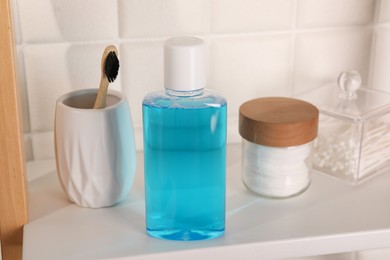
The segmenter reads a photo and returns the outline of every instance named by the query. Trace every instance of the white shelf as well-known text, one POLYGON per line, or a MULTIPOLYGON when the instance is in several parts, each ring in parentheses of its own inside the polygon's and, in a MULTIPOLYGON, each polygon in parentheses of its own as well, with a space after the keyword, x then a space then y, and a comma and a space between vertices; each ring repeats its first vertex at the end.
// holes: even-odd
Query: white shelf
POLYGON ((304 193, 294 198, 279 200, 262 198, 251 193, 242 185, 240 173, 241 145, 229 145, 227 157, 227 188, 226 231, 224 236, 213 240, 193 242, 180 242, 160 240, 147 236, 145 232, 143 173, 143 153, 137 153, 137 173, 134 185, 126 201, 112 208, 96 209, 81 208, 68 202, 60 186, 53 168, 53 162, 45 162, 52 167, 30 165, 30 175, 39 176, 29 183, 30 205, 30 223, 24 227, 24 238, 23 253, 24 259, 56 259, 61 258, 74 259, 121 258, 154 259, 158 253, 159 259, 220 259, 224 257, 228 259, 259 259, 295 257, 336 253, 390 247, 390 173, 383 174, 357 187, 350 186, 326 176, 313 174, 311 187, 304 193), (39 168, 49 170, 46 174, 39 172, 39 168))

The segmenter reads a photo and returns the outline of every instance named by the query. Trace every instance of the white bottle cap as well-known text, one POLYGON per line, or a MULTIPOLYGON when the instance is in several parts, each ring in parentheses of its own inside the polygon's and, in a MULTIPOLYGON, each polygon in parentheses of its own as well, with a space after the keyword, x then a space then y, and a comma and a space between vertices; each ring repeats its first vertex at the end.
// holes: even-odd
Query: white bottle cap
POLYGON ((175 37, 165 41, 164 48, 164 58, 165 88, 178 91, 188 91, 201 89, 206 87, 206 46, 204 41, 198 38, 192 37, 175 37))

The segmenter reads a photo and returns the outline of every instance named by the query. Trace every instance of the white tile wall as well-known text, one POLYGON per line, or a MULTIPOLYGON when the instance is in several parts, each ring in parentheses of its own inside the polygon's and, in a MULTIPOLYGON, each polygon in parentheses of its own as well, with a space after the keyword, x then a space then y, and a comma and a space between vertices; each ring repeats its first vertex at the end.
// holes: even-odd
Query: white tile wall
POLYGON ((53 132, 55 101, 61 95, 73 89, 98 87, 100 76, 100 59, 103 48, 111 42, 119 46, 121 66, 118 79, 110 87, 124 92, 128 98, 136 131, 137 148, 142 149, 142 129, 141 102, 145 93, 163 88, 163 71, 162 42, 168 37, 178 35, 194 35, 204 38, 210 46, 210 86, 225 95, 229 103, 229 116, 228 142, 239 142, 237 113, 239 105, 246 100, 262 96, 275 95, 290 96, 332 82, 342 70, 356 68, 362 73, 365 81, 372 87, 390 91, 390 76, 386 72, 390 58, 390 32, 390 0, 223 0, 67 0, 43 0, 39 1, 13 0, 16 40, 17 38, 20 77, 28 160, 53 158, 53 132))
POLYGON ((49 158, 53 158, 52 157, 54 153, 53 136, 53 132, 49 131, 50 132, 38 132, 32 135, 31 139, 33 150, 32 148, 32 153, 34 160, 40 160, 49 158))
POLYGON ((69 0, 65 1, 59 0, 42 0, 38 1, 22 0, 13 0, 18 1, 20 13, 20 18, 22 37, 24 42, 29 43, 43 43, 59 41, 82 41, 91 40, 114 39, 118 38, 118 26, 117 5, 117 1, 101 0, 69 0))
POLYGON ((174 35, 189 34, 203 34, 209 32, 209 1, 205 0, 123 0, 119 0, 119 10, 120 36, 123 38, 146 37, 162 37, 174 35))
POLYGON ((373 28, 374 33, 373 42, 373 49, 371 60, 371 71, 370 69, 371 76, 371 80, 370 84, 373 88, 385 91, 390 91, 390 78, 387 69, 390 65, 390 0, 380 0, 377 4, 378 6, 376 14, 376 22, 373 28))
MULTIPOLYGON (((17 53, 17 63, 18 71, 17 69, 18 77, 18 83, 20 87, 20 99, 22 114, 27 115, 28 115, 29 107, 27 93, 25 78, 24 59, 23 61, 24 54, 21 47, 20 46, 16 49, 17 53)), ((29 134, 30 130, 30 124, 29 117, 24 115, 23 120, 24 132, 29 134)))
POLYGON ((365 25, 370 24, 373 20, 376 1, 368 0, 326 0, 300 0, 297 17, 297 25, 300 27, 318 27, 341 26, 365 25))
POLYGON ((27 45, 24 49, 25 75, 26 79, 27 93, 29 104, 30 127, 32 132, 50 131, 53 127, 54 111, 56 98, 72 89, 70 74, 67 64, 67 51, 70 47, 72 45, 68 43, 52 45, 48 44, 36 45, 27 45))
POLYGON ((122 59, 121 71, 123 79, 122 88, 128 100, 131 110, 133 120, 137 126, 142 126, 142 97, 146 95, 147 93, 163 89, 163 52, 162 41, 152 41, 150 42, 140 42, 126 43, 121 45, 121 61, 122 59))
POLYGON ((390 75, 389 71, 390 65, 390 26, 378 29, 377 28, 376 45, 374 54, 373 65, 373 74, 372 87, 379 90, 390 91, 390 79, 389 75, 390 75))
POLYGON ((367 74, 369 67, 372 33, 370 29, 348 29, 341 30, 318 32, 301 33, 297 35, 296 44, 296 58, 295 65, 294 95, 313 88, 322 86, 330 82, 336 83, 339 73, 344 70, 355 69, 361 73, 363 78, 363 84, 367 83, 367 74))
POLYGON ((211 27, 213 33, 226 33, 239 32, 243 33, 252 32, 256 32, 264 30, 282 30, 291 28, 293 24, 294 6, 295 1, 275 0, 270 1, 268 0, 213 0, 211 3, 211 27))
POLYGON ((252 98, 273 95, 285 95, 289 93, 290 60, 291 46, 290 35, 283 34, 281 35, 251 36, 243 37, 223 37, 212 39, 211 44, 211 56, 210 87, 217 90, 226 96, 228 103, 228 116, 237 117, 240 104, 252 98))
POLYGON ((380 7, 379 12, 379 16, 378 21, 381 23, 389 23, 390 21, 390 0, 380 0, 380 4, 379 5, 380 7))
POLYGON ((15 43, 17 44, 21 44, 22 42, 20 27, 20 23, 19 8, 17 1, 10 1, 11 6, 12 10, 12 19, 15 43))

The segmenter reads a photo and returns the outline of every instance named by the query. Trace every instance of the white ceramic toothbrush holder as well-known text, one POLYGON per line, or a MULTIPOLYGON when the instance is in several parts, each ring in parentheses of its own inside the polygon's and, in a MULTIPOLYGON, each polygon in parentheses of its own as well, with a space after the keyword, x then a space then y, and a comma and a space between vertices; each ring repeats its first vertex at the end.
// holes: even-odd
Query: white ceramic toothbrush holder
POLYGON ((70 201, 82 207, 96 208, 113 206, 127 197, 132 185, 135 174, 136 164, 134 133, 129 106, 124 95, 117 91, 109 90, 107 97, 107 107, 100 109, 92 109, 97 93, 97 89, 85 89, 68 93, 62 96, 57 100, 55 118, 55 153, 59 180, 70 201))

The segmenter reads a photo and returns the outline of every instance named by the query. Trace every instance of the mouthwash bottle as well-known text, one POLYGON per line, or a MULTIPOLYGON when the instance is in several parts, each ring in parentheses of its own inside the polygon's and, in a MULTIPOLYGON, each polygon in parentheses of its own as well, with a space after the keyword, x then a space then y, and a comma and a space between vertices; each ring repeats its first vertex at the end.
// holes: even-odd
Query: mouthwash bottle
POLYGON ((146 223, 147 233, 154 237, 175 240, 198 240, 215 238, 223 234, 225 226, 225 187, 226 165, 226 100, 222 97, 206 88, 206 73, 205 69, 206 49, 205 43, 200 39, 192 37, 178 37, 169 39, 164 43, 165 75, 165 90, 148 94, 143 101, 144 160, 145 176, 146 223))

